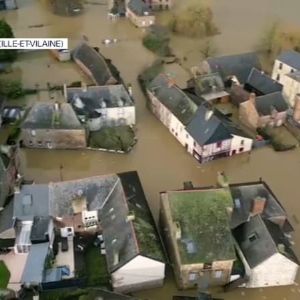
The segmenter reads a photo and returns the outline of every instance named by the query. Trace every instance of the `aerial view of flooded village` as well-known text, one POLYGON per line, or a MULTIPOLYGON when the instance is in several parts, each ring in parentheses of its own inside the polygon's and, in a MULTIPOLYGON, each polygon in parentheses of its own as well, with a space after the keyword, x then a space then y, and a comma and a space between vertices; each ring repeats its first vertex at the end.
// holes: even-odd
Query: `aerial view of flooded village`
POLYGON ((0 1, 0 299, 68 300, 300 300, 300 161, 300 0, 6 0, 0 1))

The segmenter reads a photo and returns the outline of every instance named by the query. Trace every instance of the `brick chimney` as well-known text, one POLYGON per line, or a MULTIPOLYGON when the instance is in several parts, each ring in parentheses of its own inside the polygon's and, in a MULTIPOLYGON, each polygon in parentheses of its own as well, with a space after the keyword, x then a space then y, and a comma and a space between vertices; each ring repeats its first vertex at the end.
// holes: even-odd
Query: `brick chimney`
POLYGON ((258 215, 263 213, 265 206, 266 202, 266 198, 258 196, 252 200, 252 202, 251 215, 253 216, 258 215))
POLYGON ((294 105, 293 117, 296 122, 300 123, 300 94, 298 94, 295 96, 294 105))

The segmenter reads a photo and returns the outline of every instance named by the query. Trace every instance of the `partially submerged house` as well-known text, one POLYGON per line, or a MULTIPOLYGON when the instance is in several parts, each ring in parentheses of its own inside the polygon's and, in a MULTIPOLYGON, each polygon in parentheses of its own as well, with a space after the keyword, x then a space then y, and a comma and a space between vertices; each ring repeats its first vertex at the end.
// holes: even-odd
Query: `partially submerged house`
POLYGON ((287 112, 289 108, 287 103, 282 93, 280 92, 273 93, 257 97, 252 92, 249 96, 249 99, 239 104, 239 118, 242 123, 251 128, 257 129, 256 128, 268 126, 273 127, 277 127, 282 125, 285 121, 287 116, 287 112))
POLYGON ((100 129, 103 127, 109 127, 129 125, 135 125, 135 106, 132 98, 124 86, 120 84, 121 85, 97 86, 92 86, 79 88, 69 87, 65 89, 65 97, 72 106, 78 117, 82 123, 87 124, 89 131, 95 131, 100 129))
POLYGON ((16 9, 18 8, 17 3, 17 1, 15 0, 0 0, 0 10, 11 10, 16 9))
POLYGON ((244 89, 250 93, 254 93, 257 95, 255 96, 260 96, 274 93, 279 92, 281 92, 283 88, 282 84, 278 83, 277 81, 273 79, 263 72, 253 67, 248 77, 244 86, 244 89))
POLYGON ((105 85, 116 84, 119 82, 118 78, 118 74, 116 74, 116 70, 112 66, 110 62, 92 47, 83 41, 82 43, 75 48, 71 54, 73 59, 77 64, 89 78, 93 81, 95 85, 105 85))
POLYGON ((211 73, 219 73, 224 81, 224 82, 231 81, 236 82, 243 85, 246 81, 253 67, 254 68, 260 69, 261 65, 257 54, 253 52, 247 53, 240 54, 209 58, 203 63, 203 67, 206 72, 211 73))
POLYGON ((211 286, 217 286, 229 283, 233 265, 236 258, 233 241, 230 230, 230 211, 233 205, 230 191, 224 188, 208 189, 197 189, 162 192, 160 195, 161 201, 160 224, 164 237, 170 258, 172 263, 177 284, 182 289, 197 287, 206 289, 211 286))
POLYGON ((65 149, 71 149, 86 148, 86 130, 79 121, 71 105, 67 103, 45 103, 37 103, 32 107, 21 126, 21 144, 26 147, 32 148, 65 149))
POLYGON ((155 22, 155 17, 151 10, 151 8, 142 0, 129 0, 127 6, 126 11, 126 15, 131 21, 134 25, 141 28, 148 27, 154 24, 155 22))
POLYGON ((167 10, 173 7, 174 1, 172 0, 146 0, 144 1, 148 6, 149 8, 155 10, 153 11, 160 10, 167 10))
POLYGON ((164 74, 160 74, 147 86, 147 91, 152 111, 156 116, 169 130, 186 149, 191 154, 201 163, 209 161, 217 158, 229 156, 240 153, 251 151, 253 140, 246 135, 239 127, 222 114, 213 110, 200 100, 196 105, 194 98, 184 92, 171 80, 164 74))

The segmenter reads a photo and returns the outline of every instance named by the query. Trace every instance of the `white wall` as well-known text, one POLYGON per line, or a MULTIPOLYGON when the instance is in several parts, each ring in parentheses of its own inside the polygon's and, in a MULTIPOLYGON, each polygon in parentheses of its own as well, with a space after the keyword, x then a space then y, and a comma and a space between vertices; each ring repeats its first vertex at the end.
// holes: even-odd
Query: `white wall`
POLYGON ((299 93, 300 93, 300 82, 288 76, 283 76, 282 80, 283 88, 283 94, 286 98, 291 106, 293 107, 294 105, 295 96, 299 93))
POLYGON ((133 106, 125 106, 123 107, 117 107, 101 109, 100 112, 105 116, 107 121, 112 120, 118 122, 118 120, 123 119, 126 121, 126 125, 135 125, 135 107, 133 106))
POLYGON ((253 269, 250 277, 249 282, 247 282, 246 287, 250 288, 267 287, 271 286, 290 285, 294 283, 297 273, 298 269, 298 265, 279 253, 277 253, 253 269))
POLYGON ((278 81, 279 82, 282 84, 283 84, 283 79, 284 75, 288 74, 292 72, 292 70, 296 71, 298 70, 294 69, 290 66, 286 64, 282 63, 282 68, 280 70, 280 64, 281 62, 279 60, 275 60, 273 68, 272 77, 275 80, 277 80, 277 75, 281 76, 280 77, 278 81))
POLYGON ((237 154, 246 152, 251 151, 252 148, 253 140, 245 137, 234 135, 231 141, 230 154, 231 155, 237 154), (240 151, 242 147, 243 149, 244 150, 240 151))
POLYGON ((134 290, 134 286, 136 286, 136 289, 140 289, 140 286, 155 281, 163 280, 165 277, 165 264, 161 262, 139 255, 133 259, 125 265, 113 273, 112 274, 112 278, 113 288, 117 290, 126 290, 126 288, 130 288, 130 291, 134 290))

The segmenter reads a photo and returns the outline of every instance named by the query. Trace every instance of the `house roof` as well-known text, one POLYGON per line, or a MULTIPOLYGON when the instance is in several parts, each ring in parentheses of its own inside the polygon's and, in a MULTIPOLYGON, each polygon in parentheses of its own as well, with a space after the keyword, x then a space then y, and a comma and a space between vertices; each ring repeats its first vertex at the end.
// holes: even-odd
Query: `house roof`
POLYGON ((137 15, 139 16, 143 16, 152 15, 151 10, 149 7, 144 1, 140 0, 130 0, 128 3, 128 8, 137 15))
POLYGON ((71 105, 67 103, 60 104, 59 112, 55 112, 55 105, 52 103, 48 103, 35 103, 29 112, 25 120, 22 125, 22 128, 41 129, 50 129, 54 128, 59 129, 79 129, 83 128, 78 119, 71 105))
POLYGON ((178 87, 174 83, 170 84, 170 79, 164 74, 159 74, 156 78, 151 81, 147 88, 150 92, 154 94, 157 99, 165 106, 185 125, 189 123, 193 117, 197 109, 197 105, 178 87))
POLYGON ((292 50, 286 50, 288 51, 284 51, 277 57, 277 61, 278 60, 298 70, 300 70, 300 53, 296 51, 292 50))
POLYGON ((187 131, 199 145, 205 145, 232 138, 231 134, 228 130, 222 123, 214 114, 212 110, 208 109, 205 105, 200 105, 195 115, 187 126, 186 129, 187 131), (209 118, 209 114, 213 114, 210 116, 209 118))
POLYGON ((283 88, 281 84, 274 80, 269 76, 259 70, 255 68, 252 68, 246 82, 245 89, 249 91, 250 93, 252 88, 264 95, 277 92, 281 92, 283 88))
POLYGON ((269 219, 281 217, 286 217, 287 215, 284 209, 281 205, 279 201, 272 192, 265 182, 251 182, 253 183, 230 184, 230 189, 234 203, 234 207, 231 220, 231 227, 234 228, 245 222, 249 220, 252 207, 252 201, 257 197, 261 197, 266 199, 266 202, 262 216, 265 219, 269 219))
POLYGON ((116 83, 118 81, 113 74, 105 58, 93 48, 89 45, 84 42, 79 45, 73 50, 72 55, 73 59, 80 61, 91 73, 93 77, 94 83, 97 85, 106 85, 108 81, 112 80, 116 83))
POLYGON ((232 199, 229 190, 225 189, 200 189, 202 190, 176 191, 162 193, 162 202, 167 201, 165 207, 169 207, 169 221, 178 226, 181 233, 180 239, 177 239, 178 253, 182 264, 205 263, 211 263, 215 261, 235 260, 235 253, 229 225, 229 216, 226 209, 232 207, 232 199))
POLYGON ((22 276, 21 282, 25 284, 38 284, 42 282, 43 281, 43 277, 44 267, 45 261, 48 254, 49 248, 49 242, 45 242, 47 243, 43 243, 35 244, 31 245, 24 270, 22 276))
POLYGON ((261 96, 256 98, 256 109, 260 115, 271 115, 274 108, 278 112, 282 112, 288 110, 288 105, 286 101, 281 92, 277 92, 270 94, 261 96))
POLYGON ((224 81, 229 76, 233 76, 233 75, 237 77, 240 83, 245 83, 253 67, 260 69, 261 66, 258 57, 256 53, 250 52, 252 53, 247 53, 218 57, 208 58, 207 61, 209 65, 212 72, 219 72, 224 81))
POLYGON ((7 230, 14 228, 14 218, 13 220, 14 214, 14 205, 13 201, 10 201, 6 207, 0 213, 0 236, 1 238, 1 233, 5 232, 7 230))
POLYGON ((195 87, 195 91, 197 95, 202 97, 203 98, 207 101, 208 101, 222 97, 228 95, 228 94, 224 89, 224 84, 221 77, 218 73, 210 73, 212 74, 207 74, 199 76, 194 79, 195 87))
POLYGON ((257 266, 275 254, 279 252, 287 257, 293 261, 297 263, 296 257, 293 253, 287 240, 284 236, 279 226, 267 220, 265 222, 260 215, 255 215, 257 216, 251 217, 249 221, 242 224, 233 230, 233 234, 239 245, 250 267, 253 268, 257 266), (284 247, 280 248, 281 243, 284 247))
POLYGON ((86 91, 80 88, 67 88, 67 99, 72 105, 77 114, 84 114, 84 115, 99 111, 104 108, 121 107, 133 106, 134 104, 132 100, 127 91, 123 85, 111 85, 107 86, 94 86, 88 87, 86 91))
POLYGON ((230 96, 231 100, 234 105, 238 106, 242 103, 249 100, 250 96, 250 93, 245 90, 242 86, 238 85, 232 85, 231 89, 230 90, 230 96))
POLYGON ((35 216, 33 220, 33 223, 31 231, 30 239, 32 243, 47 242, 48 240, 47 234, 49 233, 49 225, 52 220, 50 217, 46 216, 43 217, 35 216))

